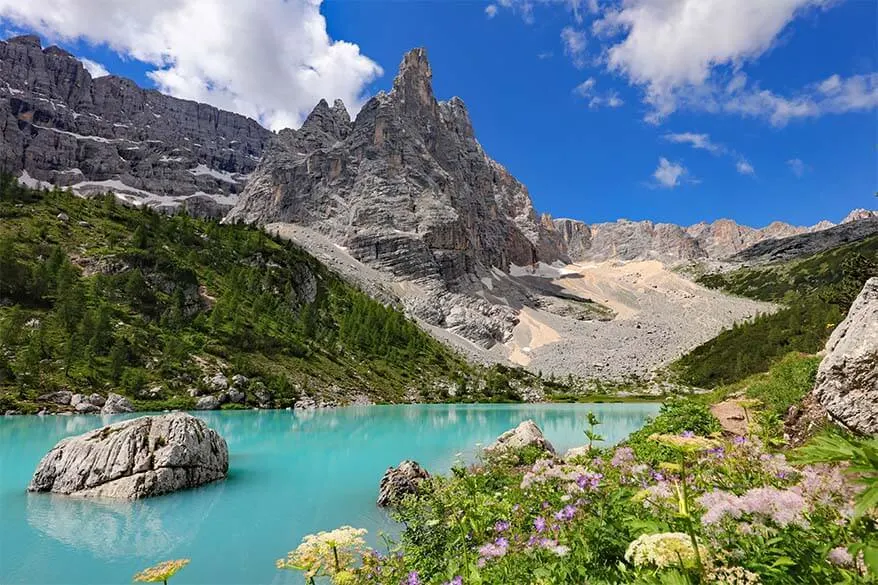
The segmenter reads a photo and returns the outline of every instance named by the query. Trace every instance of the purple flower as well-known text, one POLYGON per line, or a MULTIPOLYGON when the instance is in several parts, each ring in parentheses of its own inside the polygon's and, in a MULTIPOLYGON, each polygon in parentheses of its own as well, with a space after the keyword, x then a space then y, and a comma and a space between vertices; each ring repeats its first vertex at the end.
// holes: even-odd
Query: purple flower
POLYGON ((520 506, 519 504, 515 504, 512 508, 512 512, 518 512, 520 508, 520 506))
POLYGON ((596 489, 599 485, 600 481, 603 477, 601 473, 586 472, 577 478, 576 482, 579 487, 584 490, 588 489, 591 490, 596 489))
POLYGON ((413 571, 409 573, 405 582, 405 585, 420 585, 419 575, 417 571, 413 571))
POLYGON ((544 518, 540 516, 534 519, 534 527, 537 533, 542 533, 546 528, 546 522, 544 518))
POLYGON ((502 520, 495 522, 494 531, 499 533, 507 531, 510 527, 509 522, 502 520))
POLYGON ((478 550, 479 556, 478 565, 482 567, 491 559, 503 557, 507 551, 509 543, 506 538, 500 537, 495 542, 482 545, 478 550))
POLYGON ((568 505, 554 515, 555 519, 559 521, 568 521, 573 519, 577 510, 573 505, 568 505))
POLYGON ((747 441, 746 437, 742 436, 738 436, 734 437, 733 442, 736 445, 742 445, 747 442, 747 441))
POLYGON ((831 549, 827 555, 827 561, 834 565, 844 567, 852 566, 854 563, 854 558, 846 548, 842 546, 831 549))
POLYGON ((695 436, 695 433, 691 431, 686 430, 681 433, 680 436, 686 438, 691 438, 695 436))
POLYGON ((614 467, 619 467, 635 461, 634 451, 629 447, 619 447, 614 453, 611 463, 614 467))
POLYGON ((456 576, 450 580, 446 585, 461 585, 463 584, 463 580, 461 576, 456 576))

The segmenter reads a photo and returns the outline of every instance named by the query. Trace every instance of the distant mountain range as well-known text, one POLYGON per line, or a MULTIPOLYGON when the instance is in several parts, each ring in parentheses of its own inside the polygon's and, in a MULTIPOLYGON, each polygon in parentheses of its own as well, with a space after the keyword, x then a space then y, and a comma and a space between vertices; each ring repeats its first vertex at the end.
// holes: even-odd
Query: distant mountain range
MULTIPOLYGON (((732 257, 762 242, 820 231, 833 226, 828 220, 807 228, 776 222, 757 230, 726 219, 688 226, 628 220, 594 224, 537 214, 526 187, 487 154, 477 140, 465 105, 458 97, 439 102, 432 91, 432 72, 423 48, 405 54, 391 90, 372 97, 352 121, 342 102, 319 102, 300 129, 272 133, 250 119, 205 105, 169 97, 114 76, 93 79, 73 55, 57 47, 42 48, 36 36, 21 36, 0 43, 0 165, 30 185, 52 184, 69 187, 83 195, 112 190, 125 201, 172 210, 182 206, 192 213, 263 225, 295 224, 328 239, 356 261, 399 285, 397 291, 410 313, 426 323, 449 330, 485 348, 508 340, 522 308, 531 307, 582 319, 585 299, 553 298, 546 288, 512 274, 517 268, 613 260, 659 260, 665 263, 732 257), (500 274, 509 279, 502 292, 492 280, 500 274)), ((878 216, 874 211, 856 210, 842 222, 848 223, 878 216)))

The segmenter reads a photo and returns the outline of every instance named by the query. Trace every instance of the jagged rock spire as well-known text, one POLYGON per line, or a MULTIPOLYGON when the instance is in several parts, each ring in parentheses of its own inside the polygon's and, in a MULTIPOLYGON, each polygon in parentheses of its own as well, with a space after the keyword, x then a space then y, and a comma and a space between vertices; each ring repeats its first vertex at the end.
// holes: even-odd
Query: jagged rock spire
POLYGON ((406 53, 400 65, 398 73, 394 81, 391 94, 400 104, 404 113, 417 115, 435 114, 437 103, 433 93, 432 84, 432 72, 425 48, 416 48, 406 53))
POLYGON ((329 135, 332 139, 337 140, 345 138, 349 134, 351 127, 351 120, 342 100, 336 99, 331 108, 325 99, 321 99, 305 120, 300 130, 304 134, 311 134, 320 133, 329 135))

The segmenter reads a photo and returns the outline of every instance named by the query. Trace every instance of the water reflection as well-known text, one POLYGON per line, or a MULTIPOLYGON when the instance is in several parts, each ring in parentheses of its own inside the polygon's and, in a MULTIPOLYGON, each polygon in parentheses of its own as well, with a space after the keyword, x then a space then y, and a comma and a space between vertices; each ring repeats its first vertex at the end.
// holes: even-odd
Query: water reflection
POLYGON ((30 525, 44 534, 70 547, 88 551, 97 558, 110 559, 122 557, 154 559, 164 558, 177 548, 192 542, 196 538, 200 527, 222 495, 224 484, 220 482, 199 489, 197 494, 189 493, 186 498, 175 495, 157 499, 129 502, 106 499, 79 498, 49 494, 27 494, 27 520, 30 525), (165 527, 165 519, 182 517, 188 519, 183 525, 177 524, 170 530, 165 527))

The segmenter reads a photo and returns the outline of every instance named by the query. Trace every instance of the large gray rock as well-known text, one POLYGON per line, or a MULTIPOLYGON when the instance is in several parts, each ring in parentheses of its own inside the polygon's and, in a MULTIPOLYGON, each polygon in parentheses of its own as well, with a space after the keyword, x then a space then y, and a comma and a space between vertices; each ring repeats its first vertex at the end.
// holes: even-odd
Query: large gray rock
POLYGON ((556 453, 555 449, 550 442, 546 439, 538 426, 531 420, 525 420, 515 428, 501 434, 496 441, 485 449, 486 454, 491 455, 495 455, 528 447, 536 447, 552 454, 556 453))
POLYGON ((72 391, 64 390, 61 390, 45 394, 38 397, 38 401, 43 401, 52 402, 61 405, 70 405, 73 395, 72 391))
POLYGON ((416 494, 421 482, 429 478, 430 474, 416 462, 411 460, 403 460, 397 468, 389 467, 383 475, 379 485, 379 494, 376 505, 383 507, 391 506, 399 502, 405 495, 416 494))
POLYGON ((21 36, 0 43, 0 168, 24 177, 26 182, 70 186, 84 194, 113 190, 128 200, 165 208, 182 206, 192 215, 217 217, 228 209, 229 197, 241 192, 248 175, 255 167, 265 145, 273 134, 253 120, 203 104, 162 95, 156 91, 142 89, 128 79, 112 76, 93 79, 77 58, 58 47, 42 48, 38 36, 21 36), (205 201, 205 194, 222 201, 205 201))
POLYGON ((224 478, 228 470, 228 450, 225 440, 198 418, 180 412, 157 416, 148 416, 125 421, 60 441, 39 463, 28 488, 31 492, 49 492, 88 497, 103 497, 125 499, 140 499, 198 486, 224 478))
POLYGON ((200 397, 196 404, 196 410, 215 410, 219 408, 221 403, 220 399, 218 397, 211 395, 200 397))
POLYGON ((127 398, 118 394, 113 393, 109 393, 101 410, 101 414, 114 414, 129 413, 134 411, 133 406, 127 398))
POLYGON ((833 332, 826 346, 826 354, 819 367, 814 390, 814 395, 832 419, 850 430, 867 435, 878 435, 878 277, 868 279, 863 289, 852 305, 847 316, 833 332))

